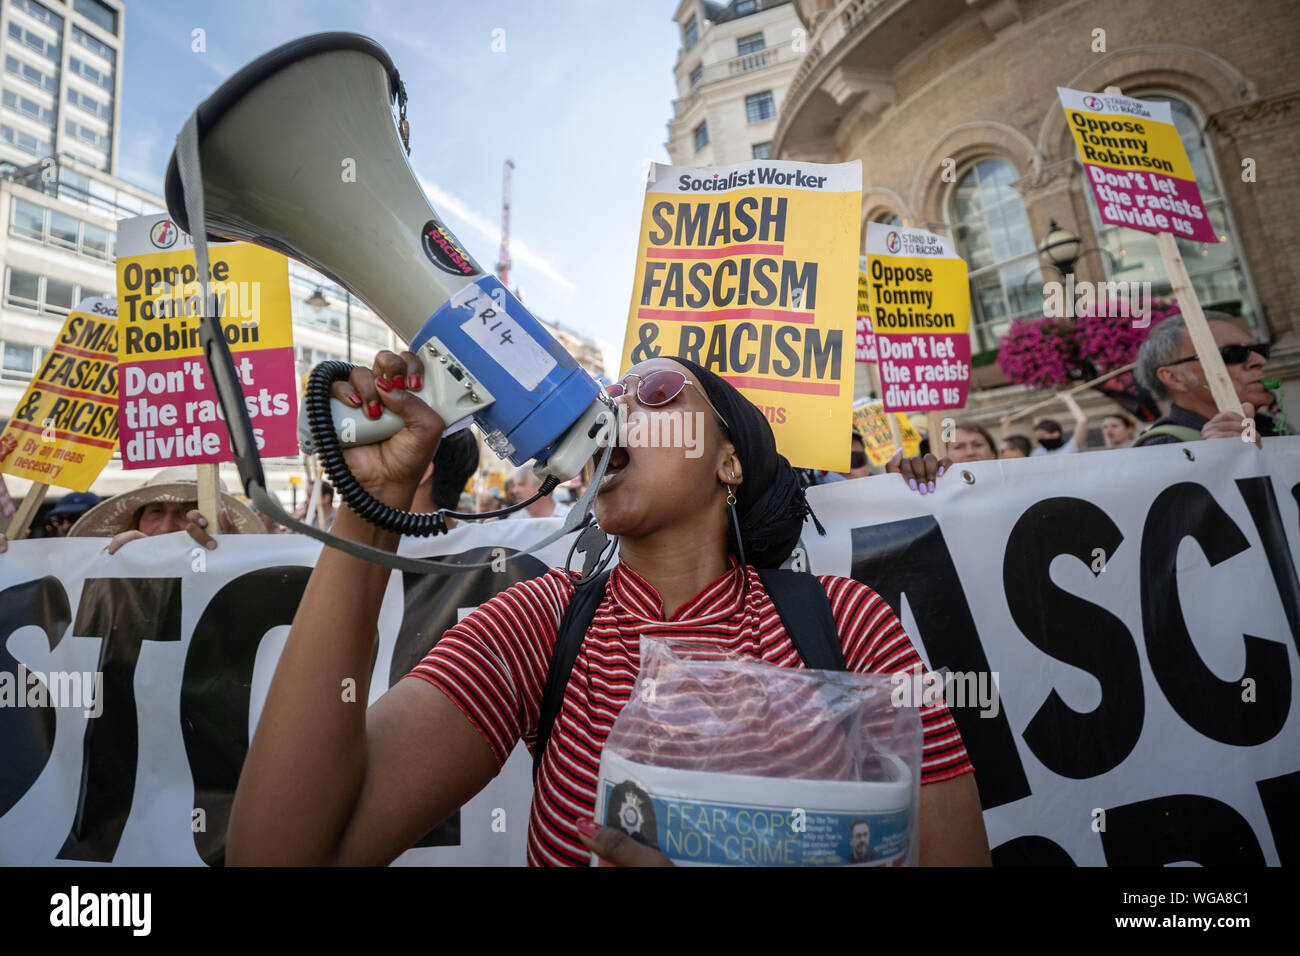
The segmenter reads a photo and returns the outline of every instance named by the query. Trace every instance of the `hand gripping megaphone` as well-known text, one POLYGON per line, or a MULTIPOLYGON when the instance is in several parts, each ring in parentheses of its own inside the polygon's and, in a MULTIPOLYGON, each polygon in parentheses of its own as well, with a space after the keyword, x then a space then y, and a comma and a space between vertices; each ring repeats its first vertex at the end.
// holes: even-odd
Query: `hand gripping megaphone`
MULTIPOLYGON (((472 415, 493 451, 517 465, 535 458, 545 491, 578 474, 600 445, 600 424, 610 407, 600 387, 497 278, 483 271, 430 206, 407 162, 390 104, 401 105, 401 139, 406 139, 405 88, 387 52, 373 40, 353 33, 324 33, 289 42, 252 61, 218 88, 194 113, 204 226, 209 234, 268 247, 300 261, 346 287, 383 319, 421 360, 425 370, 420 396, 449 426, 472 415)), ((401 418, 386 408, 377 421, 331 398, 328 415, 343 446, 380 442, 402 428, 401 418)), ((165 195, 170 216, 188 233, 196 197, 186 196, 181 145, 166 170, 165 195)), ((299 432, 308 451, 323 441, 302 425, 299 432)), ((334 362, 336 380, 348 367, 334 362)), ((421 533, 410 521, 399 530, 421 533)))

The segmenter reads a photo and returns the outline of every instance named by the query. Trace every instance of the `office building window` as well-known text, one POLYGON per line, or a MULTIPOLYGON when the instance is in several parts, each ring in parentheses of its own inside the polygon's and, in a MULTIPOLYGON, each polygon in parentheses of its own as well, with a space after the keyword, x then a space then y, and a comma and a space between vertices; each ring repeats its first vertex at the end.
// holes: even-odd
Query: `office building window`
POLYGON ((703 122, 694 129, 694 139, 695 149, 697 152, 707 146, 709 141, 708 137, 707 122, 703 122))
POLYGON ((83 47, 100 56, 110 63, 115 65, 115 51, 108 46, 78 27, 74 26, 72 32, 74 41, 83 47))
POLYGON ((11 268, 7 272, 7 282, 5 304, 9 306, 24 308, 35 310, 39 309, 40 285, 41 276, 31 273, 11 268))
POLYGON ((0 360, 0 371, 14 377, 28 377, 33 373, 36 366, 36 348, 32 346, 0 341, 0 350, 3 354, 0 360))
POLYGON ((73 284, 47 277, 45 281, 45 292, 44 307, 45 311, 66 315, 76 304, 74 296, 76 291, 73 284))
POLYGON ((110 34, 117 35, 117 12, 98 0, 74 0, 73 9, 93 23, 110 34))
POLYGON ((14 146, 37 157, 43 157, 51 155, 52 151, 50 144, 40 140, 28 133, 14 129, 5 124, 0 124, 0 138, 14 146))
POLYGON ((68 103, 95 117, 111 122, 112 118, 112 109, 109 105, 101 103, 95 99, 69 86, 67 93, 68 103))
POLYGON ((102 150, 107 150, 109 146, 109 141, 107 137, 85 126, 79 124, 67 119, 65 123, 65 132, 83 142, 102 150))
POLYGON ((690 85, 693 87, 699 84, 702 78, 703 70, 703 64, 697 66, 690 72, 690 85))
POLYGON ((5 89, 2 97, 4 107, 12 111, 49 125, 53 124, 54 116, 53 111, 42 106, 38 103, 18 94, 11 90, 5 89))
POLYGON ((76 251, 78 244, 78 234, 80 221, 75 218, 51 209, 49 227, 48 240, 50 244, 76 251))
POLYGON ((747 95, 745 99, 746 114, 748 123, 753 123, 771 119, 775 116, 775 108, 773 96, 770 90, 762 93, 747 95))
POLYGON ((111 235, 107 230, 89 223, 83 223, 82 251, 88 255, 110 260, 113 256, 112 251, 111 235))
POLYGON ((25 29, 11 20, 8 25, 8 33, 11 38, 22 43, 39 54, 56 63, 59 61, 59 44, 54 41, 48 41, 32 31, 25 29))
POLYGON ((760 32, 753 34, 741 37, 737 39, 738 55, 742 56, 765 49, 764 34, 760 32))
POLYGON ((1022 198, 1010 185, 1020 177, 1013 165, 1000 159, 984 159, 964 171, 950 194, 949 213, 958 252, 968 263, 976 351, 992 350, 1015 318, 1041 318, 1043 305, 1042 283, 1036 248, 1022 198))
POLYGON ((771 142, 765 142, 752 145, 752 155, 754 159, 766 160, 771 157, 771 142))
POLYGON ((92 66, 77 57, 69 57, 69 65, 71 70, 85 79, 109 91, 113 91, 113 79, 111 75, 92 66))
POLYGON ((736 0, 735 7, 736 16, 744 16, 755 12, 757 8, 757 0, 736 0))
POLYGON ((53 77, 45 74, 40 70, 26 63, 22 63, 16 58, 12 56, 5 56, 5 68, 6 72, 38 88, 51 92, 55 90, 57 85, 53 77))
POLYGON ((18 198, 12 201, 11 224, 11 234, 41 241, 44 237, 44 222, 45 208, 18 198))
POLYGON ((35 19, 51 26, 58 30, 62 28, 63 18, 34 0, 10 0, 11 6, 24 12, 35 19))
POLYGON ((694 47, 698 41, 698 24, 696 16, 692 16, 687 22, 684 28, 684 41, 685 49, 688 51, 694 47))

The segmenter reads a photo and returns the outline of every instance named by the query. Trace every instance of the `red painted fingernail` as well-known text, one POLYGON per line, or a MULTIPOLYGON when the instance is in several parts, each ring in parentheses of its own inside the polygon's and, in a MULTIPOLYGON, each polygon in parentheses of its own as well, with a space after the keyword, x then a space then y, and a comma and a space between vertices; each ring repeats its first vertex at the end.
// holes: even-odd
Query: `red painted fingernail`
POLYGON ((388 392, 392 390, 395 384, 390 380, 383 376, 377 376, 375 379, 375 383, 378 388, 384 392, 388 392))
POLYGON ((411 390, 419 390, 422 386, 422 378, 419 374, 410 376, 408 388, 411 390))
POLYGON ((405 377, 402 375, 397 375, 392 379, 393 386, 399 389, 406 389, 405 377))
POLYGON ((369 403, 366 410, 367 416, 376 419, 380 417, 381 413, 381 406, 379 401, 376 400, 369 403))
POLYGON ((576 823, 577 829, 585 836, 589 839, 594 839, 603 827, 591 820, 583 819, 579 819, 576 823))
POLYGON ((362 399, 358 393, 353 391, 345 396, 345 401, 355 407, 360 407, 362 403, 362 399))

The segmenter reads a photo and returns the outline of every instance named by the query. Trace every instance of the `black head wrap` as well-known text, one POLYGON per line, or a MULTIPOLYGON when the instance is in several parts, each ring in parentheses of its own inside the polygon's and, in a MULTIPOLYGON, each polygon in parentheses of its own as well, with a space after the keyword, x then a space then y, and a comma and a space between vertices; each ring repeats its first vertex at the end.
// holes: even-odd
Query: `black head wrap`
MULTIPOLYGON (((733 386, 714 373, 686 359, 670 357, 692 373, 729 427, 729 435, 742 466, 743 480, 736 490, 736 509, 746 562, 758 568, 777 568, 792 552, 798 541, 805 517, 811 515, 819 533, 824 535, 825 531, 812 513, 797 475, 785 457, 779 454, 770 424, 762 412, 733 386)), ((729 530, 729 547, 736 552, 735 528, 729 530)))

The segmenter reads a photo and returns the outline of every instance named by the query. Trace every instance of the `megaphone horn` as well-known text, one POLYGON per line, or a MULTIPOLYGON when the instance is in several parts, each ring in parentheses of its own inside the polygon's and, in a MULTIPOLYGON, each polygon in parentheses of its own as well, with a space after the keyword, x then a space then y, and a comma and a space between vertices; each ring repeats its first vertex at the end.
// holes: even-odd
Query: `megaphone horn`
MULTIPOLYGON (((294 258, 346 287, 386 322, 420 358, 426 371, 420 396, 450 425, 472 415, 495 452, 517 464, 536 458, 557 481, 576 476, 597 447, 592 428, 606 408, 599 386, 499 280, 484 272, 427 201, 409 165, 393 121, 391 103, 406 98, 399 74, 385 50, 371 38, 349 33, 324 33, 292 41, 247 64, 196 109, 206 230, 215 236, 258 244, 294 258)), ((337 433, 357 445, 382 440, 402 428, 401 418, 386 409, 377 421, 335 400, 330 407, 337 433)), ((191 231, 175 152, 166 174, 165 195, 170 216, 186 231, 191 231)))

